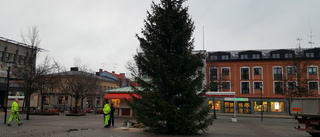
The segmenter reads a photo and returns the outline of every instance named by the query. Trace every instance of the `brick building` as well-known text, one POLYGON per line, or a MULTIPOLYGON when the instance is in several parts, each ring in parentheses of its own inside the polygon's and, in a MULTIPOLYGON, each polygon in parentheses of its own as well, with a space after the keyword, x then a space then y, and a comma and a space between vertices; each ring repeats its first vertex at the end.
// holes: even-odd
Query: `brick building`
POLYGON ((226 113, 234 113, 234 105, 236 105, 237 113, 258 114, 262 112, 269 114, 289 114, 289 102, 291 97, 319 97, 319 80, 320 52, 320 48, 313 48, 303 49, 300 48, 296 49, 253 50, 243 51, 226 51, 208 52, 206 63, 206 79, 208 91, 219 92, 235 92, 235 98, 245 98, 245 101, 240 101, 236 102, 230 101, 223 97, 207 98, 208 105, 214 103, 214 107, 217 112, 226 113))

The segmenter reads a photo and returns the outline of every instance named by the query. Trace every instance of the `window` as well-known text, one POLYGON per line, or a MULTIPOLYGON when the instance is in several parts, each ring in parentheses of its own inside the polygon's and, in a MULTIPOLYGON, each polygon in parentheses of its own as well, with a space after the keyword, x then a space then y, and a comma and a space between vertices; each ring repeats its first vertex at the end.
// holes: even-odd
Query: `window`
POLYGON ((295 75, 296 73, 296 67, 294 66, 288 66, 287 69, 287 75, 295 75))
POLYGON ((306 57, 310 58, 314 58, 314 53, 306 53, 306 57))
POLYGON ((255 75, 262 75, 262 68, 260 67, 258 68, 253 68, 254 74, 255 75))
POLYGON ((43 104, 45 105, 49 105, 50 103, 50 96, 42 96, 43 104))
POLYGON ((308 67, 308 74, 311 75, 317 75, 317 67, 313 66, 314 67, 308 67))
POLYGON ((208 102, 210 109, 211 110, 221 110, 221 101, 214 101, 215 102, 213 106, 213 101, 209 101, 208 102))
POLYGON ((213 91, 218 91, 218 83, 216 82, 210 82, 210 90, 213 91))
POLYGON ((260 54, 253 54, 252 57, 252 59, 260 59, 260 54))
POLYGON ((241 80, 248 80, 249 78, 249 68, 241 68, 241 80))
POLYGON ((296 82, 287 82, 288 90, 293 90, 297 89, 296 82))
POLYGON ((240 55, 240 59, 248 59, 248 55, 240 55))
POLYGON ((230 82, 222 82, 222 89, 230 89, 230 82))
POLYGON ((281 82, 274 82, 274 93, 277 94, 283 94, 284 92, 283 87, 283 83, 281 82))
POLYGON ((272 58, 280 58, 280 54, 272 54, 272 58))
POLYGON ((274 67, 273 70, 274 80, 281 80, 282 78, 282 67, 274 67))
POLYGON ((261 101, 254 101, 254 111, 256 111, 261 112, 263 109, 264 112, 268 111, 268 107, 266 106, 268 106, 268 102, 263 101, 261 104, 261 101))
POLYGON ((59 96, 58 101, 59 104, 68 104, 68 96, 59 96))
POLYGON ((241 82, 241 93, 244 94, 249 94, 250 93, 249 88, 249 82, 241 82))
POLYGON ((229 74, 229 68, 222 68, 222 75, 224 76, 228 76, 229 74))
POLYGON ((261 90, 262 88, 262 82, 254 82, 254 89, 258 89, 261 90))
POLYGON ((229 56, 227 55, 222 55, 222 60, 229 60, 229 56))
POLYGON ((218 59, 216 55, 212 56, 210 56, 210 60, 217 60, 218 59))
POLYGON ((0 60, 3 61, 3 57, 4 53, 2 52, 0 52, 0 60))
POLYGON ((119 108, 120 106, 120 99, 112 99, 112 101, 111 101, 114 105, 114 107, 119 108))
POLYGON ((293 54, 291 53, 285 53, 285 58, 292 58, 293 56, 293 54))
POLYGON ((217 68, 210 68, 210 80, 217 80, 218 78, 218 73, 217 68))
POLYGON ((284 112, 284 102, 270 102, 271 110, 271 112, 284 112))
POLYGON ((318 82, 310 82, 308 83, 309 85, 309 89, 312 90, 317 90, 318 88, 318 82))

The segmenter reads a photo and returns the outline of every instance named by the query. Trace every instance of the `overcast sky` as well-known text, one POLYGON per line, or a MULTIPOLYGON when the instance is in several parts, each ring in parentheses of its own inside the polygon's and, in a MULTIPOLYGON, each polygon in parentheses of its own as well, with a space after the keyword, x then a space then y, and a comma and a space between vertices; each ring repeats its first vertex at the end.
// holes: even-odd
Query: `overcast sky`
MULTIPOLYGON (((94 71, 98 71, 101 68, 108 71, 116 71, 116 73, 129 73, 125 66, 132 58, 139 46, 139 43, 135 35, 139 34, 144 25, 143 20, 146 19, 146 12, 150 10, 152 0, 37 0, 0 0, 0 36, 17 41, 22 41, 21 33, 26 33, 28 28, 33 25, 38 27, 41 41, 40 47, 47 50, 41 53, 38 60, 41 62, 45 56, 49 56, 68 69, 73 66, 83 66, 94 71)), ((193 36, 195 38, 194 49, 204 49, 208 51, 250 50, 257 49, 269 49, 296 48, 298 44, 297 38, 302 38, 301 47, 306 48, 310 48, 310 32, 312 31, 312 36, 313 47, 319 47, 320 41, 320 0, 190 0, 184 4, 189 7, 190 16, 194 22, 196 27, 193 36)), ((154 0, 157 4, 159 0, 154 0)))

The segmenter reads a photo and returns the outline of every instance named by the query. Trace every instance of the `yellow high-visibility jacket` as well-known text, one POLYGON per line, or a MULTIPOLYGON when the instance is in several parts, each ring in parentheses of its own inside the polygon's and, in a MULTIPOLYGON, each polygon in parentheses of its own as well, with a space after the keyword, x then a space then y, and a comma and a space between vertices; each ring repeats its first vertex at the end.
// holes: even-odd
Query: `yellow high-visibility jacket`
POLYGON ((19 110, 19 106, 17 102, 15 100, 12 104, 11 111, 14 112, 18 112, 19 110))
POLYGON ((110 113, 111 109, 109 105, 110 104, 105 104, 103 109, 104 113, 105 114, 106 114, 110 113))

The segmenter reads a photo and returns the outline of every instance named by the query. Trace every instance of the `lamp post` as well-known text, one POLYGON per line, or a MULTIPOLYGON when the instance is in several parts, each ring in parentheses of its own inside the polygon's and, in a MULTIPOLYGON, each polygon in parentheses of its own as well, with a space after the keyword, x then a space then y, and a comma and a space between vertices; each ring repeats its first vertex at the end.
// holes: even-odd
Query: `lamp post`
POLYGON ((262 83, 260 86, 261 93, 260 91, 260 95, 261 109, 261 121, 263 121, 263 109, 264 111, 263 107, 262 96, 262 83))
POLYGON ((7 73, 7 82, 5 96, 4 109, 5 113, 4 120, 4 124, 6 124, 7 115, 7 111, 8 105, 7 106, 8 102, 8 97, 9 87, 10 73, 10 68, 12 67, 13 63, 14 62, 6 62, 7 68, 8 66, 7 73))

